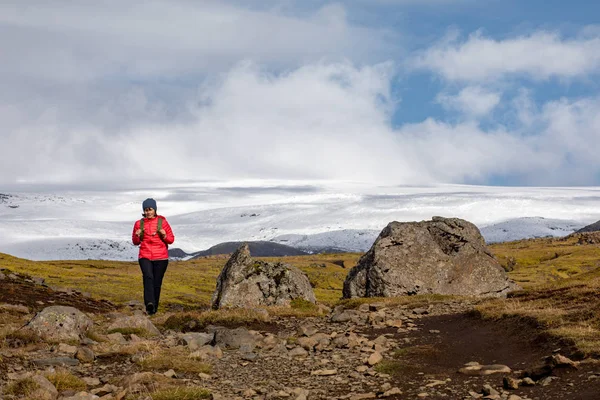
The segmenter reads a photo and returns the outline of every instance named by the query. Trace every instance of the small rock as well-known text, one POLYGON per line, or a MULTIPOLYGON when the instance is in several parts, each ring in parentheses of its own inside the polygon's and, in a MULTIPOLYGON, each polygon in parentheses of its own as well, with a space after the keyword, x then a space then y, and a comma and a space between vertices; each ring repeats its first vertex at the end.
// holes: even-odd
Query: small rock
POLYGON ((488 384, 484 384, 481 392, 485 395, 483 396, 487 396, 494 395, 492 396, 499 395, 499 392, 492 387, 492 386, 488 384))
POLYGON ((569 367, 578 368, 579 363, 573 361, 566 357, 561 355, 562 354, 556 354, 551 357, 551 361, 554 366, 559 367, 569 367))
POLYGON ((466 375, 474 376, 479 375, 483 376, 488 375, 499 373, 511 373, 511 369, 507 366, 498 364, 490 365, 482 365, 476 364, 478 365, 472 365, 466 366, 460 369, 459 372, 466 375))
POLYGON ((118 332, 113 332, 115 333, 108 334, 107 337, 110 342, 121 344, 125 344, 128 342, 127 341, 122 333, 118 332))
POLYGON ((320 369, 322 370, 317 370, 311 371, 311 375, 320 376, 327 376, 336 375, 337 373, 337 369, 320 369))
POLYGON ((257 359, 258 358, 258 354, 250 352, 248 353, 246 353, 242 354, 241 359, 248 361, 253 361, 257 359))
POLYGON ((376 351, 369 356, 367 360, 367 363, 372 366, 377 364, 383 360, 383 356, 378 352, 376 351))
POLYGON ((94 353, 90 348, 84 347, 80 347, 75 354, 75 356, 80 362, 85 363, 89 363, 93 362, 95 358, 95 354, 94 353))
POLYGON ((301 325, 298 329, 298 336, 305 336, 309 337, 312 336, 318 332, 318 330, 314 325, 309 323, 306 323, 301 325))
POLYGON ((544 378, 539 381, 538 382, 539 385, 544 386, 548 386, 553 380, 558 379, 558 377, 550 376, 544 378))
POLYGON ((98 378, 85 377, 81 379, 89 386, 99 386, 101 382, 100 381, 98 378))
POLYGON ((512 377, 506 376, 503 379, 503 387, 506 389, 511 389, 515 390, 519 388, 520 380, 512 377))
POLYGON ((394 395, 398 395, 402 394, 402 392, 399 388, 395 387, 392 388, 384 392, 381 396, 381 397, 386 398, 384 397, 389 397, 394 395))
POLYGON ((533 379, 529 377, 526 377, 521 380, 521 384, 524 386, 535 386, 536 383, 535 382, 533 379))
POLYGON ((433 387, 446 384, 448 382, 444 381, 438 380, 434 380, 424 386, 429 387, 433 387))
POLYGON ((176 378, 177 376, 176 372, 172 369, 167 370, 169 371, 164 372, 164 375, 169 378, 176 378))
POLYGON ((308 352, 302 347, 298 346, 290 351, 288 354, 292 357, 304 357, 308 356, 308 352))

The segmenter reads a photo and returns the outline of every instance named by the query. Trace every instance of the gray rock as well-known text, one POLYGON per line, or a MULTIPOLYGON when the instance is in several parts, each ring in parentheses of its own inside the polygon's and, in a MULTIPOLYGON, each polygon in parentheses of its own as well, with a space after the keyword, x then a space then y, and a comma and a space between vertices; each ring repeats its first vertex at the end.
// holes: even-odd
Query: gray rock
POLYGON ((494 374, 498 374, 511 373, 512 371, 508 366, 500 364, 494 364, 490 365, 478 365, 468 366, 460 369, 459 372, 465 375, 476 376, 485 376, 494 374))
POLYGON ((81 379, 89 386, 99 386, 101 382, 100 381, 98 378, 85 377, 81 379))
POLYGON ((75 356, 80 362, 85 363, 91 363, 95 360, 95 355, 92 349, 85 347, 80 347, 75 354, 75 356))
POLYGON ((39 388, 29 395, 30 397, 38 400, 54 400, 58 398, 58 392, 55 386, 45 377, 41 375, 35 375, 31 377, 39 386, 39 388))
POLYGON ((314 324, 308 323, 303 323, 298 329, 298 336, 311 336, 317 333, 318 332, 318 328, 313 325, 314 324))
POLYGON ((39 313, 26 325, 26 330, 27 328, 46 341, 55 342, 75 340, 76 341, 80 340, 93 325, 93 321, 82 312, 73 307, 61 306, 52 306, 44 309, 39 313))
POLYGON ((59 353, 62 353, 67 354, 71 356, 74 356, 77 351, 77 347, 75 346, 69 345, 64 343, 60 343, 57 350, 58 350, 59 353))
POLYGON ((41 277, 33 277, 32 280, 36 285, 44 285, 45 281, 45 279, 41 277))
POLYGON ((309 281, 306 275, 296 267, 280 263, 269 263, 251 259, 248 244, 244 244, 232 255, 221 272, 217 280, 217 286, 212 298, 212 308, 217 309, 223 307, 241 307, 248 308, 261 305, 274 306, 288 306, 292 300, 299 298, 306 300, 312 303, 316 303, 316 299, 309 281))
POLYGON ((289 356, 294 357, 304 357, 308 356, 308 352, 302 347, 299 346, 289 351, 289 356))
POLYGON ((127 342, 126 338, 124 336, 121 332, 116 332, 107 335, 107 338, 110 342, 120 344, 126 344, 127 342))
POLYGON ((382 231, 369 251, 361 257, 357 265, 349 273, 344 283, 343 296, 347 298, 358 297, 391 297, 407 295, 435 293, 440 294, 503 297, 510 291, 520 289, 517 285, 508 279, 505 271, 487 248, 484 240, 476 226, 464 220, 456 218, 433 217, 431 221, 399 223, 392 222, 382 231))
POLYGON ((160 332, 145 315, 135 315, 131 316, 123 316, 118 318, 109 325, 108 331, 120 329, 139 329, 145 331, 146 334, 150 336, 156 336, 160 335, 160 332))
POLYGON ((257 353, 247 352, 242 354, 241 359, 244 360, 249 361, 253 361, 257 359, 258 357, 257 353))
POLYGON ((191 333, 180 334, 180 337, 185 343, 189 348, 191 350, 196 350, 201 347, 212 342, 214 338, 214 333, 189 332, 191 333))
POLYGON ((250 349, 251 352, 256 344, 256 339, 246 328, 240 327, 235 329, 231 329, 220 327, 215 327, 214 333, 215 337, 214 341, 216 345, 226 349, 239 349, 242 345, 246 345, 246 350, 250 349))

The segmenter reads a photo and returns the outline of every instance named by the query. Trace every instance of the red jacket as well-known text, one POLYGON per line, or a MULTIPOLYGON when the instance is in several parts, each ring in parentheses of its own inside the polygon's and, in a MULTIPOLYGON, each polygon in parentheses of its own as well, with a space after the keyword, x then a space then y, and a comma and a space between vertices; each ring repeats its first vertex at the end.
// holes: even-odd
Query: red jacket
POLYGON ((159 260, 168 259, 168 246, 174 242, 174 235, 170 226, 165 218, 160 215, 152 219, 144 218, 144 228, 143 241, 136 235, 136 231, 140 228, 140 220, 136 221, 133 228, 132 241, 135 246, 140 245, 139 255, 138 258, 146 258, 152 260, 159 260), (162 240, 160 236, 157 232, 159 218, 162 219, 162 227, 167 235, 162 240))

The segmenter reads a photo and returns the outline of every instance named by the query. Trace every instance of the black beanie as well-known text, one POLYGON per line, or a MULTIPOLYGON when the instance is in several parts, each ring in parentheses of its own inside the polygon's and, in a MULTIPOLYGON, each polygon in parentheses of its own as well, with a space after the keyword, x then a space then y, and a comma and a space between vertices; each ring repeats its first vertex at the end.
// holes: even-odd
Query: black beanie
POLYGON ((142 210, 144 210, 147 208, 151 208, 155 210, 156 212, 157 208, 156 202, 154 199, 150 198, 147 199, 142 202, 142 210))

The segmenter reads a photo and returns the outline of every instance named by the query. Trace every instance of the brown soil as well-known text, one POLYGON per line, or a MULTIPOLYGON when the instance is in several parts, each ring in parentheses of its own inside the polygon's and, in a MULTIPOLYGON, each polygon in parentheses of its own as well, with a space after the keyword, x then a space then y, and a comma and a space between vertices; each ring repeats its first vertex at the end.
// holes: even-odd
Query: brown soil
MULTIPOLYGON (((428 399, 462 398, 471 390, 479 393, 484 384, 488 384, 497 389, 502 387, 503 374, 498 374, 481 377, 466 376, 458 373, 458 369, 468 362, 475 361, 483 365, 502 364, 509 366, 513 371, 527 371, 543 363, 544 358, 556 352, 576 359, 578 355, 573 348, 545 335, 541 330, 523 321, 511 320, 500 322, 486 321, 469 314, 452 314, 423 318, 418 325, 420 330, 401 335, 396 334, 395 338, 406 338, 410 340, 405 349, 396 353, 394 360, 398 362, 398 371, 392 374, 396 380, 395 385, 402 389, 405 394, 415 395, 422 392, 424 378, 442 380, 450 377, 451 383, 441 386, 439 397, 429 395, 428 399)), ((580 369, 560 368, 554 370, 551 375, 559 378, 547 386, 521 387, 513 392, 522 397, 543 400, 600 400, 600 379, 587 379, 592 375, 600 376, 600 363, 581 364, 580 369)), ((382 333, 373 331, 370 336, 376 336, 382 333)))
POLYGON ((34 283, 26 276, 17 275, 18 279, 12 279, 6 278, 0 281, 0 304, 4 303, 27 306, 33 312, 41 311, 43 308, 54 305, 72 306, 84 312, 99 313, 105 313, 115 310, 116 306, 108 301, 104 300, 99 301, 85 296, 75 291, 56 291, 48 287, 34 283))

